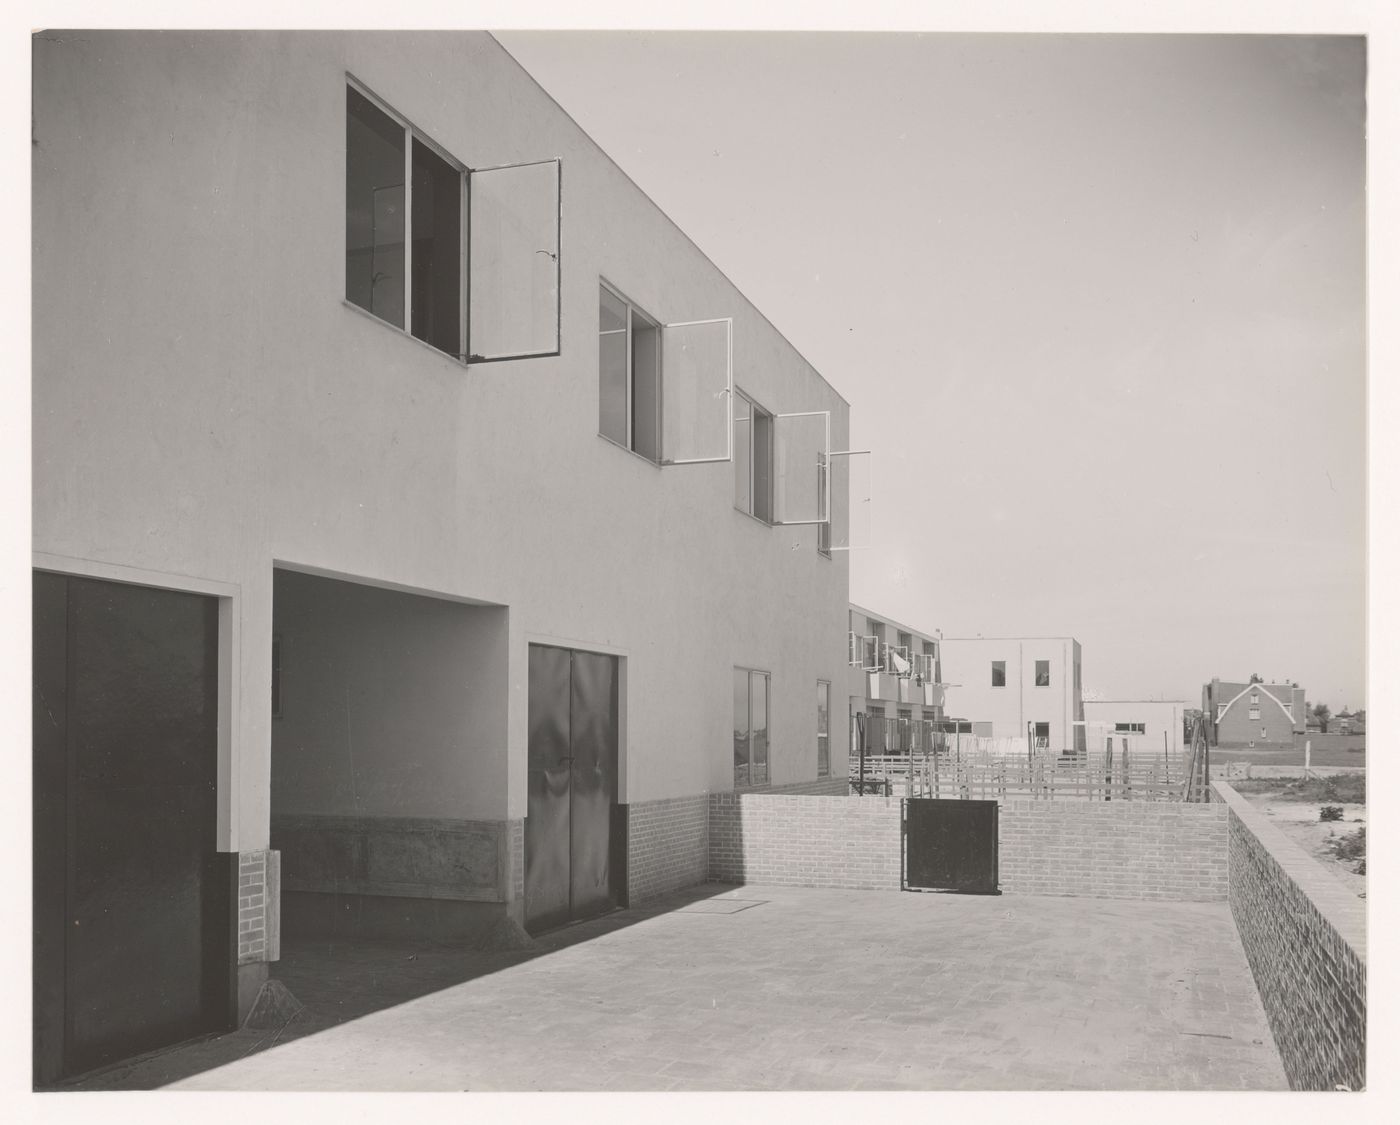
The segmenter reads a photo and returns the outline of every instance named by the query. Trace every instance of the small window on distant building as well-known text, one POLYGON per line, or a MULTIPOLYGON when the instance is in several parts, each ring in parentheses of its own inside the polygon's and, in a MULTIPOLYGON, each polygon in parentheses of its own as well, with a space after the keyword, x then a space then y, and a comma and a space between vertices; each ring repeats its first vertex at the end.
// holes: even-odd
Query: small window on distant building
POLYGON ((1145 723, 1129 722, 1117 722, 1115 725, 1115 733, 1136 734, 1145 734, 1145 723))
POLYGON ((1260 740, 1267 740, 1268 736, 1267 733, 1267 729, 1261 727, 1260 732, 1260 740))
POLYGON ((1249 711, 1249 718, 1253 720, 1258 720, 1261 716, 1260 709, 1257 707, 1252 707, 1249 711))
POLYGON ((1034 743, 1037 748, 1048 748, 1050 732, 1050 724, 1047 722, 1036 722, 1034 725, 1034 743))
POLYGON ((1003 659, 1002 661, 992 661, 991 670, 991 686, 996 687, 1004 687, 1006 684, 1006 663, 1003 659))
POLYGON ((1035 686, 1040 687, 1046 687, 1050 686, 1050 664, 1049 660, 1035 660, 1035 686))

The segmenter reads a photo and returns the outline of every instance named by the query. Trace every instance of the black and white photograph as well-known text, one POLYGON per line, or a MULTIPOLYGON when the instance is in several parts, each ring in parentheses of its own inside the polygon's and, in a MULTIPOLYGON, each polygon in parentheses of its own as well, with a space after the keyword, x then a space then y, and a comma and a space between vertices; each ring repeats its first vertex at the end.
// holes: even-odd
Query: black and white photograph
MULTIPOLYGON (((1220 1119, 1381 1119, 1388 1039, 1368 1035, 1368 928, 1384 943, 1388 847, 1367 867, 1372 812, 1383 844, 1396 659, 1386 615, 1397 545, 1393 492, 1397 16, 1363 3, 1164 5, 1145 15, 1065 4, 783 7, 313 6, 36 5, 8 25, 17 63, 12 186, 29 193, 29 285, 10 294, 17 356, 6 384, 13 531, 7 610, 17 760, 30 743, 29 790, 13 796, 15 902, 9 1063, 25 1120, 189 1114, 199 1090, 222 1119, 301 1116, 294 1101, 245 1095, 446 1093, 432 1114, 543 1114, 538 1093, 601 1095, 648 1118, 706 1111, 698 1093, 843 1094, 825 1102, 723 1101, 741 1113, 956 1113, 955 1090, 1000 1116, 1104 1112, 1108 1093, 1253 1095, 1174 1105, 1220 1119)), ((345 1112, 410 1120, 409 1104, 359 1100, 345 1112)))

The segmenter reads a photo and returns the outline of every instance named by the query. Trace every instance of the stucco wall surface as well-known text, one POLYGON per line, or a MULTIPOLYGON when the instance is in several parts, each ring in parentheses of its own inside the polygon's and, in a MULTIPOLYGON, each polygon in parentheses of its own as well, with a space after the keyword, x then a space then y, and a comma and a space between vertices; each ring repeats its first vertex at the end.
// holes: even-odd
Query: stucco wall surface
MULTIPOLYGON (((506 800, 490 816, 515 820, 526 813, 527 646, 532 640, 613 653, 623 658, 626 703, 622 793, 629 803, 700 794, 732 786, 731 671, 736 664, 772 671, 770 768, 777 784, 815 777, 815 681, 844 682, 848 555, 819 556, 814 527, 771 528, 733 509, 734 467, 726 463, 660 468, 598 436, 598 284, 604 277, 661 324, 732 316, 735 382, 772 412, 831 410, 833 446, 848 448, 848 406, 781 335, 489 36, 480 33, 88 32, 33 42, 33 547, 39 553, 227 584, 235 604, 233 790, 221 795, 238 848, 268 846, 272 581, 275 563, 417 592, 510 607, 502 673, 506 800), (345 302, 346 76, 352 76, 459 162, 473 168, 559 157, 563 164, 562 355, 467 366, 345 302)), ((468 798, 440 816, 477 816, 468 798)))

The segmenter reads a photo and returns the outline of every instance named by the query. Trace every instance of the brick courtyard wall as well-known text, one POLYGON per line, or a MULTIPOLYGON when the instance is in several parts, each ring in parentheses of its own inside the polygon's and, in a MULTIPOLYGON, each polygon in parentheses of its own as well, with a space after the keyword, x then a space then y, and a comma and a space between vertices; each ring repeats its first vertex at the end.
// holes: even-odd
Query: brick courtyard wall
POLYGON ((847 796, 851 790, 848 778, 844 774, 839 777, 832 776, 794 783, 772 786, 761 786, 745 788, 737 791, 743 793, 764 793, 778 795, 847 796))
POLYGON ((722 792, 709 795, 709 877, 717 882, 899 890, 901 869, 901 809, 899 800, 882 797, 854 797, 722 792))
POLYGON ((1173 901, 1224 901, 1228 898, 1227 809, 1221 804, 1184 804, 1179 802, 1048 800, 1012 799, 1000 803, 1000 883, 1004 893, 1173 901))
POLYGON ((709 856, 709 794, 697 795, 628 804, 627 809, 628 840, 627 879, 629 904, 634 905, 667 892, 704 882, 708 876, 709 856))
POLYGON ((262 850, 240 852, 238 868, 238 964, 276 961, 280 959, 279 920, 280 888, 280 852, 262 850))
POLYGON ((1224 782, 1216 781, 1213 786, 1229 810, 1229 905, 1291 1087, 1296 1090, 1331 1090, 1340 1085, 1356 1090, 1365 1086, 1366 998, 1366 904, 1269 822, 1262 813, 1224 782))

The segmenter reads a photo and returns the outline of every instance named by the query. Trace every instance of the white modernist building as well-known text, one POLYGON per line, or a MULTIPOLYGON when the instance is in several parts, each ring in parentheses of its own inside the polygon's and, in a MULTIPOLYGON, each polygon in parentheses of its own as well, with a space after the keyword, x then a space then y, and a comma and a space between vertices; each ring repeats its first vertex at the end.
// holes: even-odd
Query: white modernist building
POLYGON ((848 676, 847 403, 489 35, 470 33, 85 32, 33 40, 33 526, 35 613, 36 1080, 41 1082, 236 1021, 267 977, 282 940, 326 931, 409 932, 469 940, 485 927, 545 928, 706 878, 708 794, 744 787, 845 791, 845 739, 831 739, 830 712, 848 676))

